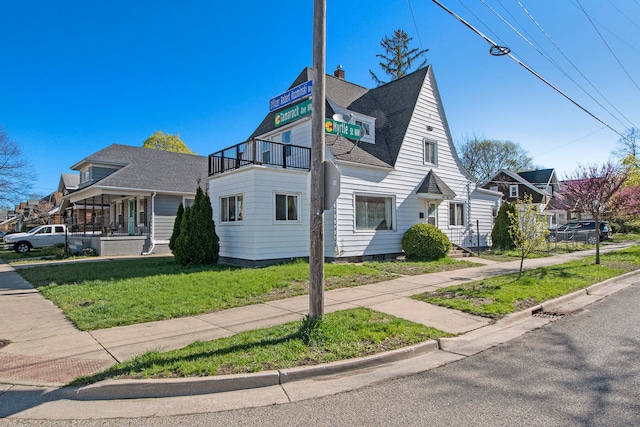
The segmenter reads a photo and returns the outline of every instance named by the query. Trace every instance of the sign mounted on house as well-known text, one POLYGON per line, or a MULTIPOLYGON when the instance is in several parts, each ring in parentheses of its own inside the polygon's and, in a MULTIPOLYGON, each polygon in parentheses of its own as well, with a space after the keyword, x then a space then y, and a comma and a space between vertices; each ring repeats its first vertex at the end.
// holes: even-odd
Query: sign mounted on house
POLYGON ((276 110, 306 97, 311 96, 312 92, 312 82, 313 81, 309 80, 275 97, 270 100, 270 111, 276 110))
POLYGON ((330 119, 325 119, 325 133, 332 135, 341 135, 349 139, 360 140, 361 136, 361 127, 357 125, 330 119))
POLYGON ((301 118, 310 115, 312 110, 312 100, 306 100, 298 104, 289 108, 283 110, 277 113, 274 120, 276 127, 283 125, 301 118))

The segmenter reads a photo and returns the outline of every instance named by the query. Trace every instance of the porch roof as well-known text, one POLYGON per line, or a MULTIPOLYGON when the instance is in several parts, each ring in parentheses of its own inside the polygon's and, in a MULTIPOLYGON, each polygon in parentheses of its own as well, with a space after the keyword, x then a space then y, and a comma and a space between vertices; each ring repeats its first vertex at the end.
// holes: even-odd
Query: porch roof
POLYGON ((416 191, 417 195, 424 195, 428 197, 448 200, 456 197, 455 192, 448 187, 441 178, 440 179, 432 169, 426 176, 416 191))

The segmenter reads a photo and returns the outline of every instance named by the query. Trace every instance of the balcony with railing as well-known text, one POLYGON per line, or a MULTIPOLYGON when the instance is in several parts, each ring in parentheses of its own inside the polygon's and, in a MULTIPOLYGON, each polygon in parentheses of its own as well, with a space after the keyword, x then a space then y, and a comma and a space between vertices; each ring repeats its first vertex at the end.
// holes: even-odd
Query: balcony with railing
POLYGON ((257 139, 252 139, 209 155, 209 176, 216 175, 248 166, 255 165, 262 165, 277 168, 309 171, 310 167, 310 148, 301 146, 257 139))

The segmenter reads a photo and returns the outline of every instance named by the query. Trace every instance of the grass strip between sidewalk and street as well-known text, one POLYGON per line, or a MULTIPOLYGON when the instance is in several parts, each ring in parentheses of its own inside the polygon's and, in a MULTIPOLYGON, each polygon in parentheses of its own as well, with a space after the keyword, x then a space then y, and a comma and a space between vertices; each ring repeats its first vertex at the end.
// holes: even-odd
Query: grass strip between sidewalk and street
POLYGON ((517 274, 498 276, 442 288, 435 291, 412 296, 417 300, 459 310, 473 314, 497 319, 511 313, 527 309, 547 300, 555 298, 634 270, 640 269, 640 246, 635 246, 630 248, 601 255, 601 265, 596 265, 593 257, 525 271, 519 280, 517 274))
MULTIPOLYGON (((46 297, 63 310, 66 316, 81 330, 92 330, 201 314, 242 306, 307 294, 309 286, 309 264, 301 261, 257 269, 215 265, 185 268, 181 267, 171 257, 163 258, 157 257, 137 260, 111 260, 100 262, 84 262, 22 268, 16 270, 46 297)), ((325 289, 328 290, 380 282, 406 275, 414 275, 453 270, 478 265, 467 261, 456 261, 446 258, 438 261, 426 262, 369 262, 362 264, 326 264, 325 269, 325 289)))
POLYGON ((263 329, 239 333, 230 337, 205 342, 199 341, 180 349, 166 352, 149 352, 122 363, 117 364, 97 374, 76 379, 71 385, 81 385, 109 379, 122 378, 162 378, 204 376, 228 374, 251 373, 324 363, 365 356, 451 335, 439 330, 365 308, 358 308, 326 314, 321 322, 298 321, 263 329))

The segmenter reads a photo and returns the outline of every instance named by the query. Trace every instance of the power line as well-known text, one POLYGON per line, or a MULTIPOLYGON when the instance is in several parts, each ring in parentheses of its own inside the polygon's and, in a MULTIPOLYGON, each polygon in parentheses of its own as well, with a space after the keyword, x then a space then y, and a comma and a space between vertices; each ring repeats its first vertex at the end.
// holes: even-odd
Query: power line
POLYGON ((462 0, 458 0, 459 3, 472 15, 487 29, 490 33, 504 45, 505 44, 503 40, 501 40, 499 36, 490 29, 473 11, 462 2, 462 0))
POLYGON ((582 11, 602 41, 616 60, 620 66, 635 86, 640 92, 640 88, 633 78, 631 76, 617 56, 613 51, 604 38, 591 19, 589 15, 586 11, 582 6, 579 0, 575 0, 579 7, 582 11))
POLYGON ((422 43, 417 24, 412 7, 411 2, 412 1, 408 0, 408 3, 410 11, 413 21, 420 48, 422 54, 425 55, 425 61, 426 59, 426 52, 424 52, 424 48, 422 43))
MULTIPOLYGON (((550 36, 528 10, 524 6, 519 0, 516 0, 517 3, 530 19, 549 41, 567 61, 585 80, 608 104, 633 127, 637 127, 634 123, 621 112, 609 101, 607 97, 598 90, 595 86, 565 54, 550 36)), ((609 111, 583 88, 562 70, 559 70, 581 89, 588 96, 621 124, 626 127, 628 127, 628 125, 624 123, 609 111)))
POLYGON ((431 0, 436 4, 468 28, 481 37, 491 45, 491 52, 502 52, 499 54, 508 56, 536 77, 590 116, 620 136, 624 138, 624 135, 596 116, 584 107, 571 98, 551 83, 545 79, 539 74, 512 54, 509 49, 498 45, 481 32, 445 6, 437 0, 431 0))
POLYGON ((537 157, 567 146, 586 138, 599 132, 606 128, 604 126, 588 134, 569 142, 555 147, 549 150, 539 153, 532 155, 532 159, 537 157))
POLYGON ((635 26, 640 29, 640 26, 634 21, 626 14, 620 9, 610 0, 607 1, 611 4, 611 6, 614 8, 623 16, 632 24, 635 26))

